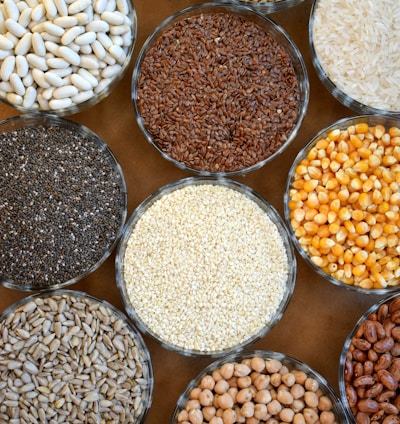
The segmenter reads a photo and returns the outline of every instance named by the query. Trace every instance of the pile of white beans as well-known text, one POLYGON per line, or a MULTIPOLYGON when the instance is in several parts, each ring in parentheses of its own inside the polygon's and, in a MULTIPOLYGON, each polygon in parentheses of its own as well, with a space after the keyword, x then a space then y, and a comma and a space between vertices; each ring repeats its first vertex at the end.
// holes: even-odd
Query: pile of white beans
POLYGON ((0 98, 17 107, 32 110, 49 110, 68 109, 108 92, 110 84, 116 77, 121 75, 129 60, 129 54, 132 50, 136 31, 136 16, 130 0, 3 0, 0 5, 0 98))

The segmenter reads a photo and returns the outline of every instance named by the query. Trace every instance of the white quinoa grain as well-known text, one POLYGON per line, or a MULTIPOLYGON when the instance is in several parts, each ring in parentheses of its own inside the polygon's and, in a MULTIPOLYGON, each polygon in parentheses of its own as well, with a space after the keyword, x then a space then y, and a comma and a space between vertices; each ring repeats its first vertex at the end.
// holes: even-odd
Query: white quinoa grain
POLYGON ((155 201, 137 221, 128 239, 124 256, 124 276, 129 300, 136 313, 149 330, 165 342, 182 349, 206 352, 213 352, 228 349, 251 338, 272 320, 287 290, 288 268, 288 258, 283 240, 277 227, 256 202, 234 189, 212 184, 200 184, 177 189, 155 201))

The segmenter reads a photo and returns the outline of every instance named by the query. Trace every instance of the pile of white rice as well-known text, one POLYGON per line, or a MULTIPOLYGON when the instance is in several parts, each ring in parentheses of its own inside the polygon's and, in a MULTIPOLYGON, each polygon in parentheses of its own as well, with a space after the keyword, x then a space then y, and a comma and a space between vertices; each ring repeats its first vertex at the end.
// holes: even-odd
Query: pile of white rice
POLYGON ((400 0, 319 0, 314 16, 313 27, 313 41, 318 60, 327 75, 335 85, 347 95, 361 103, 379 109, 389 111, 400 111, 400 0))

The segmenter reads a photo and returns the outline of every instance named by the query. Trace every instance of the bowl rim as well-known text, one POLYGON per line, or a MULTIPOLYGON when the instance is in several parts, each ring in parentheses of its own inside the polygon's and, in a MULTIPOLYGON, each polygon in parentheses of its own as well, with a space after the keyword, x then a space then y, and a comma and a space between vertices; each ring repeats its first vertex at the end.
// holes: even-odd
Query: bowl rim
POLYGON ((298 134, 306 115, 309 103, 310 91, 310 85, 307 68, 301 52, 290 35, 283 27, 268 16, 245 3, 245 4, 227 1, 214 1, 189 6, 176 12, 165 19, 152 31, 143 44, 139 52, 133 68, 131 83, 131 100, 133 104, 136 120, 139 127, 147 142, 165 159, 178 168, 200 176, 221 176, 230 177, 243 175, 261 168, 283 153, 292 143, 298 134), (279 37, 279 41, 285 43, 284 47, 291 59, 298 80, 300 97, 298 108, 298 117, 295 125, 287 140, 273 153, 265 159, 245 168, 233 171, 221 172, 204 171, 192 168, 173 158, 157 146, 145 125, 137 103, 138 95, 138 82, 142 63, 153 44, 169 27, 187 16, 194 16, 206 10, 210 13, 220 11, 250 18, 258 23, 263 22, 279 37))
POLYGON ((301 159, 305 157, 307 153, 318 140, 326 135, 334 128, 345 129, 349 126, 358 123, 363 123, 368 121, 370 125, 376 125, 381 124, 387 126, 400 126, 400 120, 390 116, 376 115, 365 114, 367 115, 359 115, 341 118, 329 124, 315 134, 296 155, 289 170, 284 191, 283 201, 284 205, 284 218, 292 241, 297 251, 309 266, 319 275, 329 282, 339 287, 355 292, 374 295, 386 295, 400 290, 400 286, 390 286, 386 288, 378 289, 364 289, 358 286, 349 285, 336 279, 330 275, 326 273, 312 262, 307 254, 301 246, 298 239, 295 235, 291 224, 290 211, 288 204, 290 198, 289 194, 296 167, 301 159))
POLYGON ((376 108, 363 103, 353 98, 338 87, 328 75, 322 65, 317 54, 314 41, 314 19, 319 0, 312 0, 312 3, 309 17, 308 30, 308 40, 311 53, 312 64, 321 82, 330 94, 343 105, 348 108, 351 109, 358 114, 366 114, 379 115, 394 118, 400 118, 400 110, 395 111, 376 108))
POLYGON ((334 403, 334 407, 335 413, 339 413, 344 421, 338 421, 343 424, 348 423, 348 418, 340 398, 332 386, 323 375, 306 363, 296 358, 277 351, 265 350, 250 350, 242 352, 234 352, 216 360, 205 367, 193 378, 188 382, 184 390, 180 395, 177 401, 171 417, 170 424, 177 424, 177 415, 188 399, 188 394, 191 389, 196 386, 200 379, 204 376, 213 372, 216 368, 220 368, 223 364, 231 362, 240 362, 247 359, 259 356, 266 360, 271 359, 276 359, 282 362, 282 364, 288 366, 289 371, 297 370, 304 371, 308 376, 317 380, 323 393, 329 397, 334 403))
POLYGON ((127 186, 123 170, 119 162, 109 146, 100 136, 83 124, 76 122, 64 117, 44 113, 42 114, 23 114, 14 116, 0 121, 0 135, 7 131, 8 132, 14 128, 22 128, 33 127, 39 123, 45 126, 55 125, 67 129, 72 129, 79 135, 89 138, 98 148, 99 153, 106 155, 110 163, 119 177, 121 206, 120 215, 120 222, 113 242, 104 248, 101 258, 93 264, 87 270, 76 276, 64 282, 46 285, 24 285, 16 284, 12 279, 4 278, 0 278, 0 286, 21 291, 46 291, 50 289, 59 289, 76 283, 89 275, 99 268, 108 258, 114 250, 123 231, 127 216, 127 208, 128 204, 127 193, 127 186), (11 127, 5 131, 3 131, 4 127, 11 127))
POLYGON ((32 294, 16 301, 16 302, 9 306, 0 313, 0 323, 6 319, 9 315, 14 314, 15 310, 35 299, 55 297, 64 295, 73 298, 83 298, 87 299, 92 303, 96 303, 109 309, 113 314, 126 323, 136 342, 138 347, 143 355, 143 360, 142 367, 146 374, 145 399, 143 399, 143 409, 139 419, 138 423, 144 422, 153 402, 154 386, 154 371, 151 357, 149 349, 145 341, 140 332, 130 318, 122 311, 108 301, 81 290, 61 289, 49 290, 32 294))
POLYGON ((276 209, 266 200, 252 189, 239 182, 225 178, 209 176, 199 177, 195 176, 179 179, 158 189, 144 200, 132 213, 127 222, 120 240, 115 257, 115 271, 117 286, 125 309, 127 313, 141 331, 166 349, 184 356, 217 358, 233 351, 240 351, 267 335, 281 319, 289 304, 293 295, 296 283, 297 265, 294 250, 286 226, 276 209), (185 187, 202 184, 217 185, 235 190, 256 203, 268 216, 277 229, 279 233, 286 251, 289 266, 287 278, 285 282, 286 288, 278 308, 268 324, 263 326, 256 334, 252 334, 249 338, 238 344, 222 350, 212 351, 201 351, 193 349, 186 349, 172 344, 168 341, 162 339, 136 314, 135 309, 131 304, 124 279, 124 256, 127 243, 136 223, 151 205, 161 197, 185 187))
POLYGON ((236 4, 236 3, 248 5, 251 7, 264 13, 275 13, 287 10, 304 2, 306 0, 246 0, 220 0, 221 2, 232 3, 236 4))
POLYGON ((375 303, 367 308, 357 320, 354 325, 350 332, 346 337, 340 354, 338 372, 338 381, 339 393, 342 403, 350 422, 356 424, 356 421, 354 416, 349 405, 347 395, 346 397, 345 382, 344 377, 345 369, 346 355, 348 351, 351 344, 352 338, 356 335, 357 331, 369 315, 377 311, 382 304, 388 303, 395 298, 400 297, 400 293, 391 293, 390 295, 383 298, 379 300, 375 303))

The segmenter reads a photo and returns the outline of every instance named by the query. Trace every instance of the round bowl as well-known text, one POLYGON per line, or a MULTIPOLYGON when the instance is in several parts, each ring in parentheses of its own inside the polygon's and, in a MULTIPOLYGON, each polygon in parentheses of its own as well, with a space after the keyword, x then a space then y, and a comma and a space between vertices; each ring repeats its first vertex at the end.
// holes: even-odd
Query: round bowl
POLYGON ((339 387, 341 399, 345 409, 352 423, 367 422, 383 423, 398 420, 400 408, 399 399, 400 363, 400 330, 398 317, 400 309, 400 294, 391 294, 370 307, 360 318, 345 341, 340 358, 339 371, 339 387))
POLYGON ((400 67, 399 52, 400 40, 398 28, 399 4, 395 2, 385 1, 380 3, 345 0, 334 2, 327 0, 314 0, 309 21, 309 42, 311 49, 313 65, 322 83, 333 96, 345 106, 360 114, 377 114, 400 118, 400 105, 398 101, 400 93, 400 82, 399 77, 400 67))
POLYGON ((280 12, 301 4, 305 0, 270 0, 272 1, 264 0, 221 0, 222 2, 229 3, 244 5, 251 7, 260 12, 270 14, 280 12))
POLYGON ((276 210, 248 187, 227 179, 208 177, 193 177, 176 181, 161 188, 145 200, 133 213, 128 221, 116 255, 116 279, 126 311, 142 331, 153 338, 163 347, 187 356, 217 357, 235 350, 240 350, 266 335, 281 318, 293 294, 296 272, 296 261, 286 228, 276 210))
POLYGON ((29 422, 33 420, 31 410, 37 411, 37 421, 46 422, 50 415, 53 422, 64 422, 65 418, 70 422, 96 422, 143 423, 151 405, 154 380, 150 355, 141 335, 125 315, 108 302, 79 291, 57 290, 27 297, 6 309, 0 316, 0 367, 2 378, 0 385, 1 421, 29 422))
POLYGON ((127 191, 122 169, 106 143, 89 129, 67 119, 44 114, 38 115, 25 114, 0 122, 0 186, 2 190, 0 201, 0 231, 2 235, 0 242, 0 284, 10 288, 32 291, 60 288, 75 283, 99 267, 110 255, 121 235, 127 214, 127 191))
POLYGON ((276 352, 255 350, 243 353, 234 353, 212 363, 190 382, 183 393, 179 398, 170 423, 174 424, 194 422, 187 418, 202 416, 206 422, 220 423, 225 422, 245 422, 245 418, 259 422, 289 422, 334 422, 343 424, 348 422, 342 405, 336 393, 323 376, 306 364, 286 355, 276 352), (221 414, 223 418, 210 418, 221 414), (251 389, 245 382, 251 383, 251 389))
POLYGON ((137 27, 136 11, 131 0, 124 0, 112 3, 90 0, 72 4, 67 3, 45 8, 41 5, 20 12, 17 7, 8 7, 5 11, 3 31, 0 30, 0 67, 1 71, 0 98, 3 102, 25 113, 50 113, 59 116, 66 116, 80 112, 98 103, 110 94, 116 85, 123 77, 131 59, 136 41, 137 27))
POLYGON ((301 255, 317 273, 333 284, 363 293, 382 294, 399 289, 400 283, 399 263, 400 253, 398 237, 399 229, 399 159, 400 121, 389 117, 364 115, 338 120, 319 132, 298 154, 290 169, 284 196, 285 216, 293 241, 301 255))
POLYGON ((261 167, 282 153, 294 139, 301 125, 307 109, 309 96, 309 85, 307 71, 300 52, 283 28, 261 13, 247 6, 221 3, 205 3, 184 9, 164 20, 147 39, 140 52, 134 67, 132 79, 132 98, 138 124, 147 140, 165 158, 178 167, 199 175, 226 175, 243 174, 261 167))

